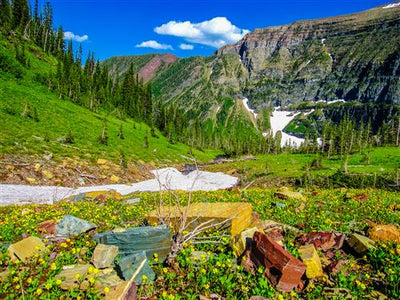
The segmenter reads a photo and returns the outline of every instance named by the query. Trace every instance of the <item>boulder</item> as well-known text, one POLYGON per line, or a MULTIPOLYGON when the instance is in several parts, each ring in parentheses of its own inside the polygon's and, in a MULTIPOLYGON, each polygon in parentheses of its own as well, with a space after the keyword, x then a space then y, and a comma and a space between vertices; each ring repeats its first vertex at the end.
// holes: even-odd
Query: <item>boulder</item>
POLYGON ((56 281, 58 279, 62 280, 62 282, 60 286, 62 290, 68 290, 80 287, 80 280, 84 279, 88 273, 89 264, 85 264, 87 265, 77 265, 65 266, 61 272, 57 275, 55 277, 56 281))
POLYGON ((303 287, 301 279, 306 270, 305 264, 283 249, 284 248, 266 235, 259 232, 255 232, 251 248, 247 251, 247 255, 245 265, 245 270, 255 272, 255 268, 262 266, 265 267, 265 271, 264 275, 270 280, 272 284, 277 286, 281 291, 288 292, 294 289, 303 287))
POLYGON ((93 253, 92 262, 95 267, 99 269, 102 269, 110 267, 113 264, 114 260, 118 254, 118 247, 116 246, 110 245, 98 244, 95 249, 93 253))
POLYGON ((400 230, 394 225, 376 225, 369 229, 368 233, 370 238, 375 241, 393 241, 397 243, 400 243, 400 230))
POLYGON ((128 281, 132 281, 138 284, 142 284, 143 280, 143 276, 147 277, 146 282, 152 282, 155 278, 155 274, 149 265, 148 260, 144 251, 124 257, 118 262, 117 267, 118 272, 122 278, 128 281))
POLYGON ((348 241, 349 246, 356 252, 359 254, 363 254, 367 252, 370 249, 374 248, 374 246, 375 242, 367 237, 356 233, 352 234, 348 241))
POLYGON ((252 206, 250 203, 240 202, 235 203, 196 203, 192 204, 188 207, 183 207, 179 208, 176 206, 166 206, 158 208, 151 212, 148 217, 150 224, 156 224, 160 221, 167 223, 171 223, 176 227, 180 226, 182 217, 181 212, 187 212, 187 222, 192 222, 189 230, 194 228, 200 224, 207 221, 214 220, 215 223, 230 220, 226 225, 230 225, 230 231, 232 238, 251 226, 253 221, 252 212, 252 206))
POLYGON ((322 277, 323 276, 323 272, 321 262, 317 252, 313 244, 308 244, 310 245, 303 246, 298 249, 299 252, 301 256, 301 258, 303 262, 306 266, 306 275, 309 279, 322 277))
POLYGON ((171 234, 169 229, 165 226, 158 226, 156 227, 149 226, 129 228, 122 232, 110 232, 98 234, 94 236, 94 240, 101 244, 118 246, 119 254, 123 257, 128 255, 140 253, 144 251, 148 258, 152 258, 154 253, 158 253, 160 261, 164 260, 170 251, 172 243, 171 242, 171 234))
MULTIPOLYGON (((336 236, 334 233, 325 231, 321 231, 317 232, 313 232, 305 234, 303 234, 298 237, 298 241, 301 245, 305 245, 312 244, 314 245, 316 249, 320 249, 324 251, 334 248, 340 241, 342 238, 342 236, 339 240, 339 242, 336 240, 336 236)), ((340 244, 343 244, 343 240, 342 243, 340 244)))
POLYGON ((59 222, 56 229, 56 235, 63 236, 72 236, 80 234, 91 230, 97 228, 97 225, 79 218, 69 215, 65 215, 59 222))
POLYGON ((46 248, 45 245, 40 238, 35 237, 31 236, 9 246, 8 251, 12 260, 14 260, 18 259, 25 263, 27 260, 37 254, 42 255, 46 248))
POLYGON ((250 248, 254 234, 255 232, 259 231, 258 228, 254 227, 253 228, 247 229, 243 231, 232 240, 232 247, 234 254, 236 257, 240 257, 245 251, 245 250, 250 248))
POLYGON ((37 230, 42 233, 54 235, 56 233, 56 229, 58 222, 55 220, 48 220, 42 222, 37 225, 37 230))
POLYGON ((283 200, 287 199, 291 199, 290 198, 302 201, 304 201, 307 199, 299 192, 291 191, 287 188, 283 188, 273 194, 278 198, 283 200))

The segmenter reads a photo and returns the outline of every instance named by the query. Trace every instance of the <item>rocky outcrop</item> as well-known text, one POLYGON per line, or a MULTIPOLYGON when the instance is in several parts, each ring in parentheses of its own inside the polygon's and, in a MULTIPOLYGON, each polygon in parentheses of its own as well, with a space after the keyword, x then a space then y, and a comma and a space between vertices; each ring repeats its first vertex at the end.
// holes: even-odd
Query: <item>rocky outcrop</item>
POLYGON ((351 15, 307 21, 299 21, 289 25, 277 26, 254 30, 234 45, 225 46, 217 51, 217 55, 236 54, 249 73, 249 81, 244 89, 244 94, 251 100, 253 105, 260 105, 264 103, 288 104, 307 100, 336 99, 354 100, 364 102, 378 102, 389 103, 400 102, 400 33, 400 6, 389 9, 378 7, 367 11, 351 15))

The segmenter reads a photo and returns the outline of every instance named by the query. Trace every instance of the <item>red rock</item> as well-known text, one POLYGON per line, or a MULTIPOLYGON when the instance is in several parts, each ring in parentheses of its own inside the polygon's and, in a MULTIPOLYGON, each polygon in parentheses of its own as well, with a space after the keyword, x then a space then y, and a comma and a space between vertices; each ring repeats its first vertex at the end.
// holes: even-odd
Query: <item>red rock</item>
POLYGON ((336 235, 334 239, 335 239, 335 244, 334 248, 339 249, 341 249, 342 248, 346 237, 345 234, 339 234, 337 235, 336 235))
POLYGON ((335 275, 338 274, 340 272, 341 268, 346 262, 345 260, 339 260, 331 263, 323 269, 329 274, 335 275))
POLYGON ((260 232, 255 232, 253 239, 254 241, 252 246, 248 253, 247 264, 250 265, 250 261, 257 268, 261 266, 266 268, 264 275, 270 280, 273 285, 276 285, 282 291, 288 292, 294 289, 303 287, 301 279, 306 269, 306 265, 286 251, 271 238, 260 232))
POLYGON ((37 227, 38 231, 43 233, 52 234, 52 235, 55 234, 56 229, 57 225, 58 222, 55 220, 46 220, 48 221, 44 221, 38 224, 37 227))
POLYGON ((302 245, 310 244, 313 243, 316 249, 320 249, 325 251, 330 249, 334 247, 336 245, 335 234, 331 232, 322 231, 318 232, 314 232, 306 234, 302 234, 298 239, 298 242, 302 245))

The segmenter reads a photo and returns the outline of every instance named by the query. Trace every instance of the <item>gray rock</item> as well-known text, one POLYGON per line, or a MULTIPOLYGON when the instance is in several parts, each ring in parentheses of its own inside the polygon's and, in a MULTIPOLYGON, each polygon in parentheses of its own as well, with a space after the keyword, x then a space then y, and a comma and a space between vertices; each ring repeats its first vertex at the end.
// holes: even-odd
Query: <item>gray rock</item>
POLYGON ((146 253, 147 258, 152 258, 154 253, 158 254, 160 261, 164 260, 170 251, 171 245, 171 234, 169 229, 165 226, 158 226, 154 227, 150 226, 144 226, 146 227, 129 228, 122 232, 108 232, 95 235, 94 240, 102 244, 118 246, 119 254, 123 257, 139 253, 143 251, 146 253))
POLYGON ((124 200, 125 204, 130 205, 132 205, 140 203, 141 199, 139 198, 128 198, 130 199, 126 199, 124 200))
POLYGON ((155 280, 155 274, 149 265, 145 252, 142 251, 135 254, 127 256, 123 258, 118 262, 117 266, 117 270, 122 278, 127 281, 132 281, 137 284, 141 284, 144 280, 144 275, 146 278, 145 282, 151 282, 155 280))
POLYGON ((97 228, 97 225, 79 218, 69 215, 65 215, 59 222, 56 229, 56 235, 63 236, 72 236, 77 235, 90 230, 97 228))

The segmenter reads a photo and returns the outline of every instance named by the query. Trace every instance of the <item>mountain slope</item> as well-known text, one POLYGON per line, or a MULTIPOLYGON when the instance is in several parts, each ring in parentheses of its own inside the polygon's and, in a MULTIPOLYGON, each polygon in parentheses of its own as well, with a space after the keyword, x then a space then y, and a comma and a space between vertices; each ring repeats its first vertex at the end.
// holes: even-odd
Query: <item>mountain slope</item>
POLYGON ((264 103, 277 102, 284 105, 301 101, 326 99, 331 100, 339 98, 364 102, 382 102, 389 103, 400 102, 400 7, 396 6, 391 8, 379 7, 359 13, 343 16, 317 20, 301 21, 287 25, 258 29, 248 34, 240 41, 233 45, 225 46, 217 51, 218 55, 235 54, 239 56, 242 63, 249 72, 249 79, 244 91, 254 105, 258 106, 264 103))
POLYGON ((69 100, 60 100, 58 95, 49 91, 47 87, 42 84, 42 79, 57 70, 57 60, 52 56, 45 53, 33 43, 17 41, 0 35, 0 153, 15 154, 36 154, 51 153, 56 156, 105 157, 119 161, 122 152, 125 156, 127 161, 136 161, 140 160, 160 162, 167 161, 183 161, 182 156, 187 156, 190 151, 201 160, 208 160, 213 158, 216 152, 201 152, 179 143, 171 145, 162 134, 156 131, 156 136, 151 136, 151 128, 146 124, 136 122, 128 118, 121 120, 112 114, 101 111, 97 113, 76 104, 69 100), (16 59, 15 46, 24 44, 24 55, 27 61, 25 65, 16 59), (108 145, 100 144, 98 140, 103 130, 105 118, 107 127, 108 145), (66 136, 73 134, 73 143, 66 141, 66 136), (122 128, 124 139, 119 138, 119 133, 122 128))

